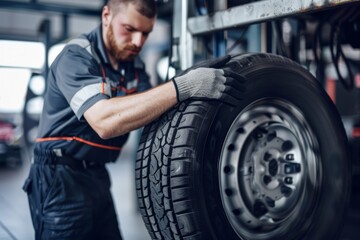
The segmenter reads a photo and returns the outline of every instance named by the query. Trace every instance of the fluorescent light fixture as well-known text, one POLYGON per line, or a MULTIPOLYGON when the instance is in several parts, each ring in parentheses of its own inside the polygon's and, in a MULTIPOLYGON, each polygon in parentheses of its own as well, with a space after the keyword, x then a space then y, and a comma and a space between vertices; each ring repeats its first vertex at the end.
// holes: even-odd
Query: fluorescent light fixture
POLYGON ((43 43, 39 42, 22 41, 18 41, 0 40, 0 66, 13 67, 23 68, 38 69, 42 69, 44 65, 45 59, 45 47, 43 43))
POLYGON ((45 91, 46 83, 44 77, 41 75, 34 75, 30 80, 29 87, 34 94, 39 95, 43 95, 45 91))
POLYGON ((20 113, 24 107, 25 97, 27 89, 28 82, 31 76, 31 72, 29 69, 9 68, 0 68, 0 112, 15 113, 20 113))
POLYGON ((65 46, 67 44, 63 43, 58 43, 60 44, 57 44, 51 47, 49 50, 48 60, 49 64, 49 68, 58 55, 62 50, 65 46))

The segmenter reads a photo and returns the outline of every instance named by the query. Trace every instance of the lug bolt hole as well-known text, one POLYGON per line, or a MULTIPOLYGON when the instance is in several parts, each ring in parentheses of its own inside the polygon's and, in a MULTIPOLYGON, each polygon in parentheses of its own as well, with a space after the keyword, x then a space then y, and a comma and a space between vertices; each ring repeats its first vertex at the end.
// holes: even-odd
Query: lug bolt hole
POLYGON ((240 134, 244 134, 245 133, 245 129, 243 128, 239 128, 235 131, 240 134))
POLYGON ((235 145, 234 144, 230 144, 228 147, 229 152, 230 151, 234 151, 235 149, 235 145))
POLYGON ((235 209, 231 212, 233 212, 233 214, 237 216, 241 214, 241 210, 239 209, 235 209))
POLYGON ((230 166, 225 166, 224 169, 224 173, 227 174, 231 173, 232 171, 232 167, 230 166))
POLYGON ((233 192, 233 190, 231 189, 225 189, 225 194, 228 196, 232 196, 233 192))

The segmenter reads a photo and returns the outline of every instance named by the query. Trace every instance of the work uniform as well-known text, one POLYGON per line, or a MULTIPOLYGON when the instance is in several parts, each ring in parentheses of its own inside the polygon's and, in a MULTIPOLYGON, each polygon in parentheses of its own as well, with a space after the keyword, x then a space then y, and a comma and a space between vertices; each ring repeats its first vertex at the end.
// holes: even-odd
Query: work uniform
POLYGON ((27 192, 33 224, 35 229, 36 239, 121 239, 119 228, 110 189, 110 179, 104 163, 116 161, 121 150, 121 146, 126 142, 128 134, 107 140, 101 139, 85 120, 83 115, 85 111, 98 101, 115 97, 143 91, 151 87, 143 62, 137 57, 133 62, 119 62, 119 70, 113 69, 107 56, 102 38, 101 25, 93 31, 69 42, 50 67, 47 83, 43 112, 40 120, 38 138, 34 148, 34 156, 29 175, 23 188, 27 192))

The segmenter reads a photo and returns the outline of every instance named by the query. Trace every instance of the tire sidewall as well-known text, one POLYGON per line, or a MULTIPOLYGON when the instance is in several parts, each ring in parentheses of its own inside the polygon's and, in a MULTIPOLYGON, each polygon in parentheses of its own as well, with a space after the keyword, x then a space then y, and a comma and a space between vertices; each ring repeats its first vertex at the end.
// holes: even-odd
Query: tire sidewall
POLYGON ((286 239, 303 239, 306 235, 306 239, 331 239, 338 234, 338 229, 331 226, 343 219, 349 193, 349 168, 346 138, 341 122, 336 110, 324 91, 314 78, 306 71, 296 64, 280 61, 272 61, 260 59, 252 66, 242 64, 235 60, 228 64, 227 68, 242 74, 248 79, 246 92, 241 102, 235 108, 225 104, 216 104, 212 107, 217 109, 210 111, 209 122, 210 126, 203 125, 201 131, 206 131, 206 134, 201 134, 197 147, 200 151, 197 179, 201 192, 198 197, 199 205, 202 209, 200 218, 204 220, 205 233, 209 235, 203 239, 240 239, 230 225, 222 205, 219 184, 219 161, 224 141, 228 130, 236 117, 250 104, 263 98, 274 98, 283 99, 293 104, 300 110, 317 138, 320 150, 320 159, 322 175, 320 192, 317 204, 308 208, 311 213, 298 217, 298 222, 294 223, 293 228, 288 230, 295 232, 294 236, 286 239))

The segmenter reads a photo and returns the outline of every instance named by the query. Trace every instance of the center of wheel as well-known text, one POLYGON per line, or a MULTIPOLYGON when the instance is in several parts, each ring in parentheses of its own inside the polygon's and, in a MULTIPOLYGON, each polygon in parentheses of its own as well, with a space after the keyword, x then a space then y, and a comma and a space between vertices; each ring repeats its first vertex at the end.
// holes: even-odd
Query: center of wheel
POLYGON ((269 162, 268 169, 270 170, 268 170, 271 176, 276 176, 276 175, 278 171, 278 164, 277 160, 273 159, 269 162))
POLYGON ((240 232, 246 229, 261 229, 261 226, 266 226, 263 231, 267 232, 271 229, 275 229, 284 221, 293 215, 303 198, 304 186, 310 172, 306 171, 308 161, 313 155, 310 148, 305 147, 311 144, 306 143, 309 133, 303 134, 309 127, 302 128, 304 123, 297 120, 298 114, 297 110, 286 102, 271 102, 272 105, 261 106, 266 101, 255 104, 236 118, 225 139, 222 151, 219 176, 222 199, 226 213, 236 231, 240 232))

